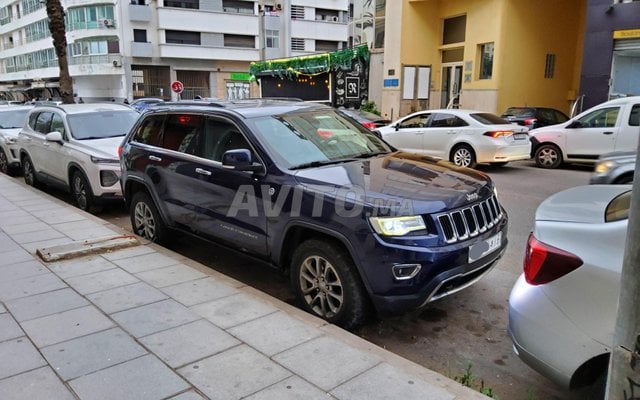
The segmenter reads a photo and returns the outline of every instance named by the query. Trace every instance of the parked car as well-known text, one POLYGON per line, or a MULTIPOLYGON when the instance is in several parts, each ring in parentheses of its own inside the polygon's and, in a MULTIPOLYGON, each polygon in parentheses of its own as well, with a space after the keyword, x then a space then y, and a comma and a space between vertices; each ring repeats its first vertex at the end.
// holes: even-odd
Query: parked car
POLYGON ((516 353, 529 366, 563 387, 572 389, 594 384, 598 387, 605 382, 615 323, 631 193, 630 185, 587 185, 568 189, 551 196, 541 203, 536 212, 533 231, 528 240, 524 260, 524 272, 516 282, 510 294, 508 330, 516 353))
POLYGON ((532 144, 532 155, 538 167, 545 168, 557 168, 563 163, 581 163, 594 164, 600 155, 615 151, 636 151, 638 146, 638 139, 640 127, 640 96, 634 96, 611 100, 591 108, 562 124, 535 129, 530 132, 532 144))
POLYGON ((633 181, 637 156, 637 152, 612 152, 600 156, 594 167, 594 171, 590 178, 590 184, 631 184, 633 181))
POLYGON ((20 166, 19 151, 16 143, 18 134, 25 123, 27 115, 32 106, 15 105, 10 107, 4 107, 0 108, 0 172, 10 175, 14 175, 18 170, 20 166))
POLYGON ((136 111, 140 112, 146 109, 151 105, 154 105, 164 103, 164 100, 160 98, 140 98, 131 102, 131 107, 133 107, 136 111))
POLYGON ((112 103, 85 104, 41 105, 30 110, 26 123, 18 135, 17 143, 25 181, 28 185, 37 186, 41 183, 52 184, 70 192, 79 208, 88 211, 95 210, 103 201, 123 199, 119 183, 120 169, 117 150, 120 143, 140 115, 127 105, 112 103))
POLYGON ((378 128, 382 127, 391 123, 391 121, 377 114, 361 110, 355 109, 351 109, 341 108, 340 111, 349 116, 353 118, 359 123, 369 130, 374 130, 378 128))
POLYGON ((315 103, 268 100, 248 100, 205 105, 198 101, 169 103, 144 113, 123 142, 121 183, 134 233, 159 243, 169 238, 169 230, 177 230, 212 240, 261 259, 288 273, 295 293, 307 311, 346 328, 353 328, 366 319, 372 307, 381 315, 405 312, 468 287, 490 271, 507 246, 507 214, 499 204, 492 181, 487 175, 424 156, 395 151, 369 131, 331 107, 315 103))
POLYGON ((530 159, 530 145, 528 129, 511 123, 493 114, 480 111, 457 109, 442 109, 422 111, 405 116, 392 124, 378 129, 383 139, 397 148, 448 160, 459 166, 474 168, 477 163, 488 163, 501 166, 511 161, 530 159))
POLYGON ((569 117, 561 111, 552 108, 542 107, 510 107, 500 116, 510 122, 519 124, 528 128, 533 129, 551 125, 559 124, 567 121, 569 117))

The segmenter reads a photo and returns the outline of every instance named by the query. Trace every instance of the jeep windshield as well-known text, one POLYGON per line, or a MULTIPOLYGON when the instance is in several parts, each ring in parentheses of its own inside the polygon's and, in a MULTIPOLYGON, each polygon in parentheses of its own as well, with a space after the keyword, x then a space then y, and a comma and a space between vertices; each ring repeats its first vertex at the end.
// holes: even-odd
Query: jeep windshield
POLYGON ((297 112, 252 119, 249 123, 254 126, 255 135, 277 164, 288 169, 299 169, 351 161, 388 153, 394 150, 370 132, 359 125, 352 122, 333 110, 325 110, 312 112, 297 112))
POLYGON ((71 132, 71 136, 77 140, 84 140, 99 139, 125 136, 129 131, 140 115, 134 110, 128 110, 126 111, 104 111, 85 113, 71 114, 67 117, 71 132))

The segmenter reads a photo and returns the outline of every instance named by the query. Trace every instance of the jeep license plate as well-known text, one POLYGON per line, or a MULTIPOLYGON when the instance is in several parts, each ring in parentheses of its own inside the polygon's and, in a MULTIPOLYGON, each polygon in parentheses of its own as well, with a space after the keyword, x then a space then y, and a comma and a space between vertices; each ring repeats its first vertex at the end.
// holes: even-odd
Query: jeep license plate
POLYGON ((469 264, 477 260, 499 248, 501 244, 501 240, 502 232, 500 232, 492 237, 481 242, 475 244, 469 247, 469 252, 468 256, 469 264))

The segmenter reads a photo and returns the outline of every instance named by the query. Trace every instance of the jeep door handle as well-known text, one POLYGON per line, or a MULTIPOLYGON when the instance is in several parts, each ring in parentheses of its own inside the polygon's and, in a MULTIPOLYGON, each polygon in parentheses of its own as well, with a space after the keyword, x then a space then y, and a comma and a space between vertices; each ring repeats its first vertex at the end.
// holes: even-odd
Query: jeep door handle
POLYGON ((206 170, 201 168, 197 168, 196 167, 195 172, 202 175, 209 176, 212 174, 211 171, 206 170))
POLYGON ((613 131, 607 131, 602 133, 605 135, 610 135, 614 133, 613 131))
POLYGON ((159 157, 151 155, 148 156, 149 160, 154 161, 156 161, 159 162, 163 160, 159 157))

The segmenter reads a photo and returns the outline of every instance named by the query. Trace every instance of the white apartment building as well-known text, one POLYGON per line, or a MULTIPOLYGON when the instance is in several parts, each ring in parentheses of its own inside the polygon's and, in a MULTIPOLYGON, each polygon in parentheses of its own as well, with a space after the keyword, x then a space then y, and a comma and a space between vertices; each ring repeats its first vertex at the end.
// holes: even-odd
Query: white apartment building
MULTIPOLYGON (((347 46, 349 0, 71 0, 61 0, 66 14, 69 67, 75 95, 85 101, 114 99, 120 101, 146 97, 177 99, 179 95, 171 91, 171 82, 180 81, 185 86, 180 98, 209 97, 234 99, 255 96, 258 90, 249 80, 249 64, 254 61, 338 50, 347 46)), ((57 93, 59 69, 49 30, 44 0, 0 0, 0 96, 11 99, 55 98, 57 93)))

